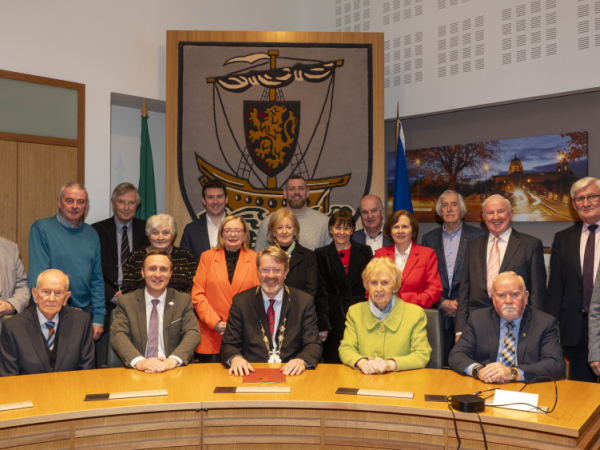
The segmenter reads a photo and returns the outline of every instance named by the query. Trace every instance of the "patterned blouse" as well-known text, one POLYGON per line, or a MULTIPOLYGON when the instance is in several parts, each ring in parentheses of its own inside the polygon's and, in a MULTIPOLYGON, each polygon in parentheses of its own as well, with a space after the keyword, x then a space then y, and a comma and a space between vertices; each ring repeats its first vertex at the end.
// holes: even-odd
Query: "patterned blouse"
MULTIPOLYGON (((187 250, 173 246, 171 254, 174 264, 173 272, 168 286, 180 292, 184 292, 190 294, 193 284, 193 279, 195 275, 197 267, 192 254, 187 250)), ((141 274, 141 270, 147 247, 144 247, 131 253, 123 268, 123 281, 121 289, 124 295, 135 290, 145 288, 146 284, 141 274)))

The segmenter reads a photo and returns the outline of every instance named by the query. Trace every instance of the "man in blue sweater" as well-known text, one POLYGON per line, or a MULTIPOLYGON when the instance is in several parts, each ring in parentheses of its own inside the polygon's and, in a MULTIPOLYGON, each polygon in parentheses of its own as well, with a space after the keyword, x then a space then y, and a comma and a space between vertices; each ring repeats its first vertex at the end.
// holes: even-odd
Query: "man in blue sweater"
POLYGON ((69 306, 80 309, 92 315, 93 333, 94 341, 102 336, 106 311, 104 299, 104 286, 101 262, 100 241, 97 233, 93 227, 81 221, 88 205, 88 197, 86 188, 78 182, 69 182, 61 188, 58 200, 59 213, 54 216, 34 222, 30 230, 29 245, 29 274, 30 286, 35 286, 38 275, 48 269, 58 269, 69 276, 71 289, 69 306))

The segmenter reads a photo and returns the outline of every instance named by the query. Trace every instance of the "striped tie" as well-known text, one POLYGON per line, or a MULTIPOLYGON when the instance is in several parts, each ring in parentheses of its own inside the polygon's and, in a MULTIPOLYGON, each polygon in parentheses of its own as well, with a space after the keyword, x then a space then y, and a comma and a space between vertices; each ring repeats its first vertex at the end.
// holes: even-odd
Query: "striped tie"
POLYGON ((496 276, 498 275, 500 267, 500 254, 498 244, 500 237, 494 237, 494 242, 493 242, 487 266, 487 285, 488 295, 491 297, 493 281, 496 276))
POLYGON ((270 305, 267 310, 267 315, 269 324, 270 332, 272 337, 274 336, 275 326, 275 315, 274 306, 275 300, 270 300, 270 305))
POLYGON ((54 331, 55 323, 56 322, 49 321, 45 323, 45 325, 48 330, 48 335, 47 344, 49 349, 52 349, 53 343, 54 345, 55 335, 54 331))
POLYGON ((123 266, 128 258, 130 254, 129 241, 127 232, 128 230, 127 226, 123 226, 122 231, 121 257, 121 266, 123 266))
POLYGON ((510 368, 515 367, 515 351, 516 353, 515 344, 515 337, 512 330, 514 326, 513 322, 506 323, 507 331, 504 341, 504 347, 502 351, 501 361, 500 362, 504 365, 510 368))
POLYGON ((157 299, 152 300, 153 308, 151 314, 149 327, 148 338, 147 351, 146 358, 158 357, 159 330, 159 322, 157 306, 160 300, 157 299))

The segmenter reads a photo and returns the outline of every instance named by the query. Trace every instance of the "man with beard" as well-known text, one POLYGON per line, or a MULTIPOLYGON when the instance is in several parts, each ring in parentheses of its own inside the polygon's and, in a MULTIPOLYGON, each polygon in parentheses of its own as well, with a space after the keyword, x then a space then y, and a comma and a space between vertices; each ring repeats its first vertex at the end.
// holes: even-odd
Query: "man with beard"
MULTIPOLYGON (((302 176, 298 175, 291 175, 284 186, 283 192, 283 196, 287 203, 286 208, 293 212, 299 221, 301 233, 299 237, 299 242, 302 246, 311 250, 328 245, 332 241, 329 234, 328 223, 329 219, 325 214, 308 207, 307 202, 309 191, 306 182, 302 176)), ((270 217, 266 217, 263 221, 258 231, 254 250, 258 252, 270 245, 267 239, 269 221, 270 217)))
POLYGON ((281 370, 287 376, 299 375, 307 368, 315 368, 322 353, 322 347, 319 337, 313 297, 299 290, 285 286, 284 281, 289 269, 288 259, 284 251, 275 247, 268 247, 260 252, 256 258, 260 286, 249 289, 234 296, 220 350, 221 362, 230 369, 228 373, 238 376, 247 375, 254 370, 250 363, 256 362, 287 363, 281 370))
POLYGON ((478 379, 486 383, 504 383, 512 381, 529 382, 539 377, 549 377, 556 380, 562 378, 564 371, 563 353, 558 338, 558 324, 556 319, 547 313, 534 309, 527 305, 529 293, 526 289, 524 280, 514 272, 503 272, 494 278, 492 286, 493 307, 478 309, 472 312, 462 335, 450 353, 449 364, 452 370, 478 379))

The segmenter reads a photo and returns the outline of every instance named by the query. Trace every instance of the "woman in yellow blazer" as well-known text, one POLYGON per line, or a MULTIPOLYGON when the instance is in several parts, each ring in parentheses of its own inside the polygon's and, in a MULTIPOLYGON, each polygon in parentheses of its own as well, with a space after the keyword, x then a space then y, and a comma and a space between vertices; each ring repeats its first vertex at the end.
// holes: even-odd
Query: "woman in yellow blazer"
POLYGON ((256 263, 257 254, 249 248, 249 232, 247 222, 240 216, 231 215, 223 219, 218 231, 218 244, 215 248, 202 253, 200 262, 194 278, 191 297, 197 314, 201 333, 201 340, 196 350, 196 361, 203 363, 220 363, 220 353, 221 337, 225 330, 230 308, 235 295, 259 284, 256 263))
POLYGON ((369 291, 369 302, 361 302, 350 307, 346 319, 346 326, 343 339, 339 348, 339 355, 342 362, 347 365, 360 370, 365 374, 374 374, 423 368, 428 364, 431 352, 431 348, 428 342, 426 328, 427 320, 423 309, 419 306, 404 302, 397 295, 401 285, 402 274, 395 263, 390 257, 372 259, 362 274, 364 288, 369 291))

